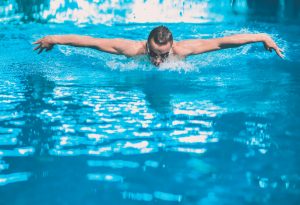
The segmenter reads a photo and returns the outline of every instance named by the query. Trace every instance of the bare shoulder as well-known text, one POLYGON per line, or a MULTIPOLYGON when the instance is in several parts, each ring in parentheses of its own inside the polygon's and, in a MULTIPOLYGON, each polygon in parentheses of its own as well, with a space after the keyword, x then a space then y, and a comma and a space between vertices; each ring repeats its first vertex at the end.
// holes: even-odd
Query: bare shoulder
POLYGON ((176 42, 174 42, 173 46, 173 50, 174 54, 183 57, 187 57, 185 56, 191 55, 192 52, 194 47, 195 47, 195 44, 199 44, 199 40, 197 39, 187 39, 189 40, 184 40, 176 42))
POLYGON ((143 55, 147 53, 146 50, 146 41, 135 41, 135 45, 134 46, 136 51, 136 55, 143 55))
POLYGON ((191 55, 199 54, 204 53, 209 51, 218 50, 219 48, 217 44, 217 40, 215 39, 187 39, 189 40, 185 40, 177 42, 174 47, 175 52, 185 57, 191 55))
POLYGON ((128 57, 132 57, 134 56, 141 55, 145 54, 146 48, 146 43, 143 41, 137 41, 126 39, 117 39, 117 44, 118 50, 119 50, 125 55, 128 57))

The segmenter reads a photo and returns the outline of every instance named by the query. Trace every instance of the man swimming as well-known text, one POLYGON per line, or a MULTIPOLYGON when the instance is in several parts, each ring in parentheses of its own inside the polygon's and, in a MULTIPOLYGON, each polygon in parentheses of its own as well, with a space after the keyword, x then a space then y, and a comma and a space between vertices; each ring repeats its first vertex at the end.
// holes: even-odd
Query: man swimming
POLYGON ((158 66, 172 55, 180 58, 184 58, 190 55, 194 55, 228 48, 232 48, 251 43, 262 42, 266 50, 270 51, 275 50, 278 56, 283 57, 282 51, 276 44, 268 34, 238 34, 220 38, 208 39, 192 39, 174 42, 172 34, 168 28, 164 26, 158 26, 151 31, 148 37, 147 41, 136 41, 118 38, 111 39, 107 38, 94 38, 89 36, 71 35, 53 35, 42 38, 32 44, 40 44, 33 50, 38 50, 39 55, 44 49, 47 51, 51 50, 55 44, 64 45, 69 45, 79 47, 87 47, 96 49, 105 52, 115 54, 123 55, 130 57, 141 55, 148 55, 152 63, 156 66, 158 66))

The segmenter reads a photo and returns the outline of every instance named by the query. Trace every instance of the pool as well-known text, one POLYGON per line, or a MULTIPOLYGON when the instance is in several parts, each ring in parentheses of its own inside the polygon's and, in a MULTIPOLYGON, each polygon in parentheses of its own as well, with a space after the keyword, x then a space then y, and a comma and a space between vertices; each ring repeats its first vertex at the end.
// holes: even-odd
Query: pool
MULTIPOLYGON (((214 1, 202 1, 207 4, 199 4, 195 1, 181 1, 189 9, 204 8, 203 13, 192 16, 187 12, 159 16, 148 22, 151 18, 140 13, 131 16, 123 11, 144 5, 149 7, 149 1, 113 1, 114 12, 101 13, 97 9, 88 16, 78 11, 65 15, 69 8, 75 8, 71 1, 61 9, 56 8, 53 1, 44 1, 46 8, 40 17, 31 10, 13 10, 19 1, 7 1, 0 6, 4 13, 0 15, 0 182, 0 204, 189 204, 275 204, 300 204, 300 159, 299 155, 300 117, 300 28, 296 17, 248 14, 245 1, 229 1, 220 5, 214 1), (98 37, 119 37, 137 40, 146 39, 151 29, 160 24, 168 26, 173 33, 175 41, 190 38, 210 38, 239 33, 254 33, 265 32, 271 35, 284 51, 286 57, 283 61, 273 53, 266 52, 261 44, 256 44, 190 57, 180 62, 167 62, 158 68, 151 65, 146 57, 129 58, 102 53, 91 49, 57 46, 50 52, 37 55, 33 50, 32 42, 44 35, 73 33, 98 37), (237 9, 240 13, 232 13, 231 8, 237 9)), ((108 2, 78 1, 76 8, 94 8, 96 4, 104 7, 108 2)), ((181 8, 166 1, 156 1, 161 9, 172 8, 176 11, 181 8)))

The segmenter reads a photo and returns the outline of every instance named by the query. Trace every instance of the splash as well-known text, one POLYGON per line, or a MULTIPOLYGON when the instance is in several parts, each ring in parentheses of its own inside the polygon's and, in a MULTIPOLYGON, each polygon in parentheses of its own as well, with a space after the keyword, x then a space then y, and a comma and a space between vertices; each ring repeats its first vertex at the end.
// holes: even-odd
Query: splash
POLYGON ((130 58, 126 59, 118 57, 115 58, 106 62, 107 67, 112 70, 123 71, 121 72, 132 71, 165 71, 182 73, 193 72, 198 70, 193 64, 185 60, 181 60, 173 58, 163 63, 158 67, 152 65, 147 56, 137 56, 139 57, 130 58))
MULTIPOLYGON (((127 58, 121 55, 114 55, 97 51, 92 49, 64 46, 58 46, 59 52, 68 58, 75 58, 71 61, 77 65, 85 65, 89 64, 96 68, 99 67, 107 69, 113 71, 128 72, 132 71, 155 72, 197 73, 207 69, 224 67, 227 68, 238 65, 243 66, 247 66, 247 62, 252 59, 256 59, 256 60, 277 58, 275 53, 266 52, 263 46, 261 43, 249 44, 237 48, 221 50, 221 51, 205 53, 188 57, 185 59, 181 59, 171 55, 168 60, 157 67, 151 64, 148 57, 145 55, 131 58, 127 58)), ((204 38, 216 38, 231 35, 245 33, 262 33, 258 30, 252 30, 248 28, 243 28, 241 29, 225 30, 214 33, 207 36, 204 38)), ((271 31, 270 35, 278 44, 280 48, 287 50, 287 42, 280 38, 276 32, 277 31, 271 31)), ((188 35, 184 38, 195 38, 188 35)), ((198 38, 202 39, 202 34, 198 38)), ((131 27, 131 29, 136 27, 131 27)))

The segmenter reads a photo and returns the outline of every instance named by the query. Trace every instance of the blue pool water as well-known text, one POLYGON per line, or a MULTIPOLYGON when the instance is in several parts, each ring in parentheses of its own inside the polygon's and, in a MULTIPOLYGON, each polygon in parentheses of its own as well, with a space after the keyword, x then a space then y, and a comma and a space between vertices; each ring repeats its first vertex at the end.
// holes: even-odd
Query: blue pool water
MULTIPOLYGON (((89 17, 78 18, 75 12, 65 16, 68 5, 60 9, 50 11, 61 15, 51 16, 48 11, 53 0, 45 4, 46 9, 41 16, 19 5, 20 1, 5 1, 0 7, 0 34, 0 204, 167 204, 209 205, 213 204, 269 204, 276 205, 300 203, 300 159, 299 154, 300 138, 300 28, 296 18, 285 15, 283 11, 275 17, 268 13, 268 18, 246 10, 245 2, 239 1, 234 7, 240 14, 230 12, 231 4, 218 5, 215 1, 202 1, 214 6, 207 7, 204 14, 173 14, 170 22, 167 18, 160 20, 171 29, 176 41, 191 38, 210 38, 239 33, 268 32, 284 51, 286 58, 282 60, 273 53, 266 52, 261 44, 256 44, 190 57, 184 61, 167 63, 158 68, 151 65, 146 57, 129 59, 89 49, 63 46, 56 46, 52 51, 38 55, 34 52, 31 43, 45 35, 73 33, 98 37, 119 37, 137 40, 146 39, 150 30, 161 23, 147 23, 142 21, 145 17, 130 18, 125 12, 141 1, 130 1, 107 6, 121 7, 111 15, 108 8, 103 14, 97 10, 89 17)), ((93 7, 92 0, 83 6, 78 3, 78 8, 93 7)), ((159 5, 167 5, 168 1, 160 1, 159 5)), ((176 5, 170 8, 179 10, 176 5)))

